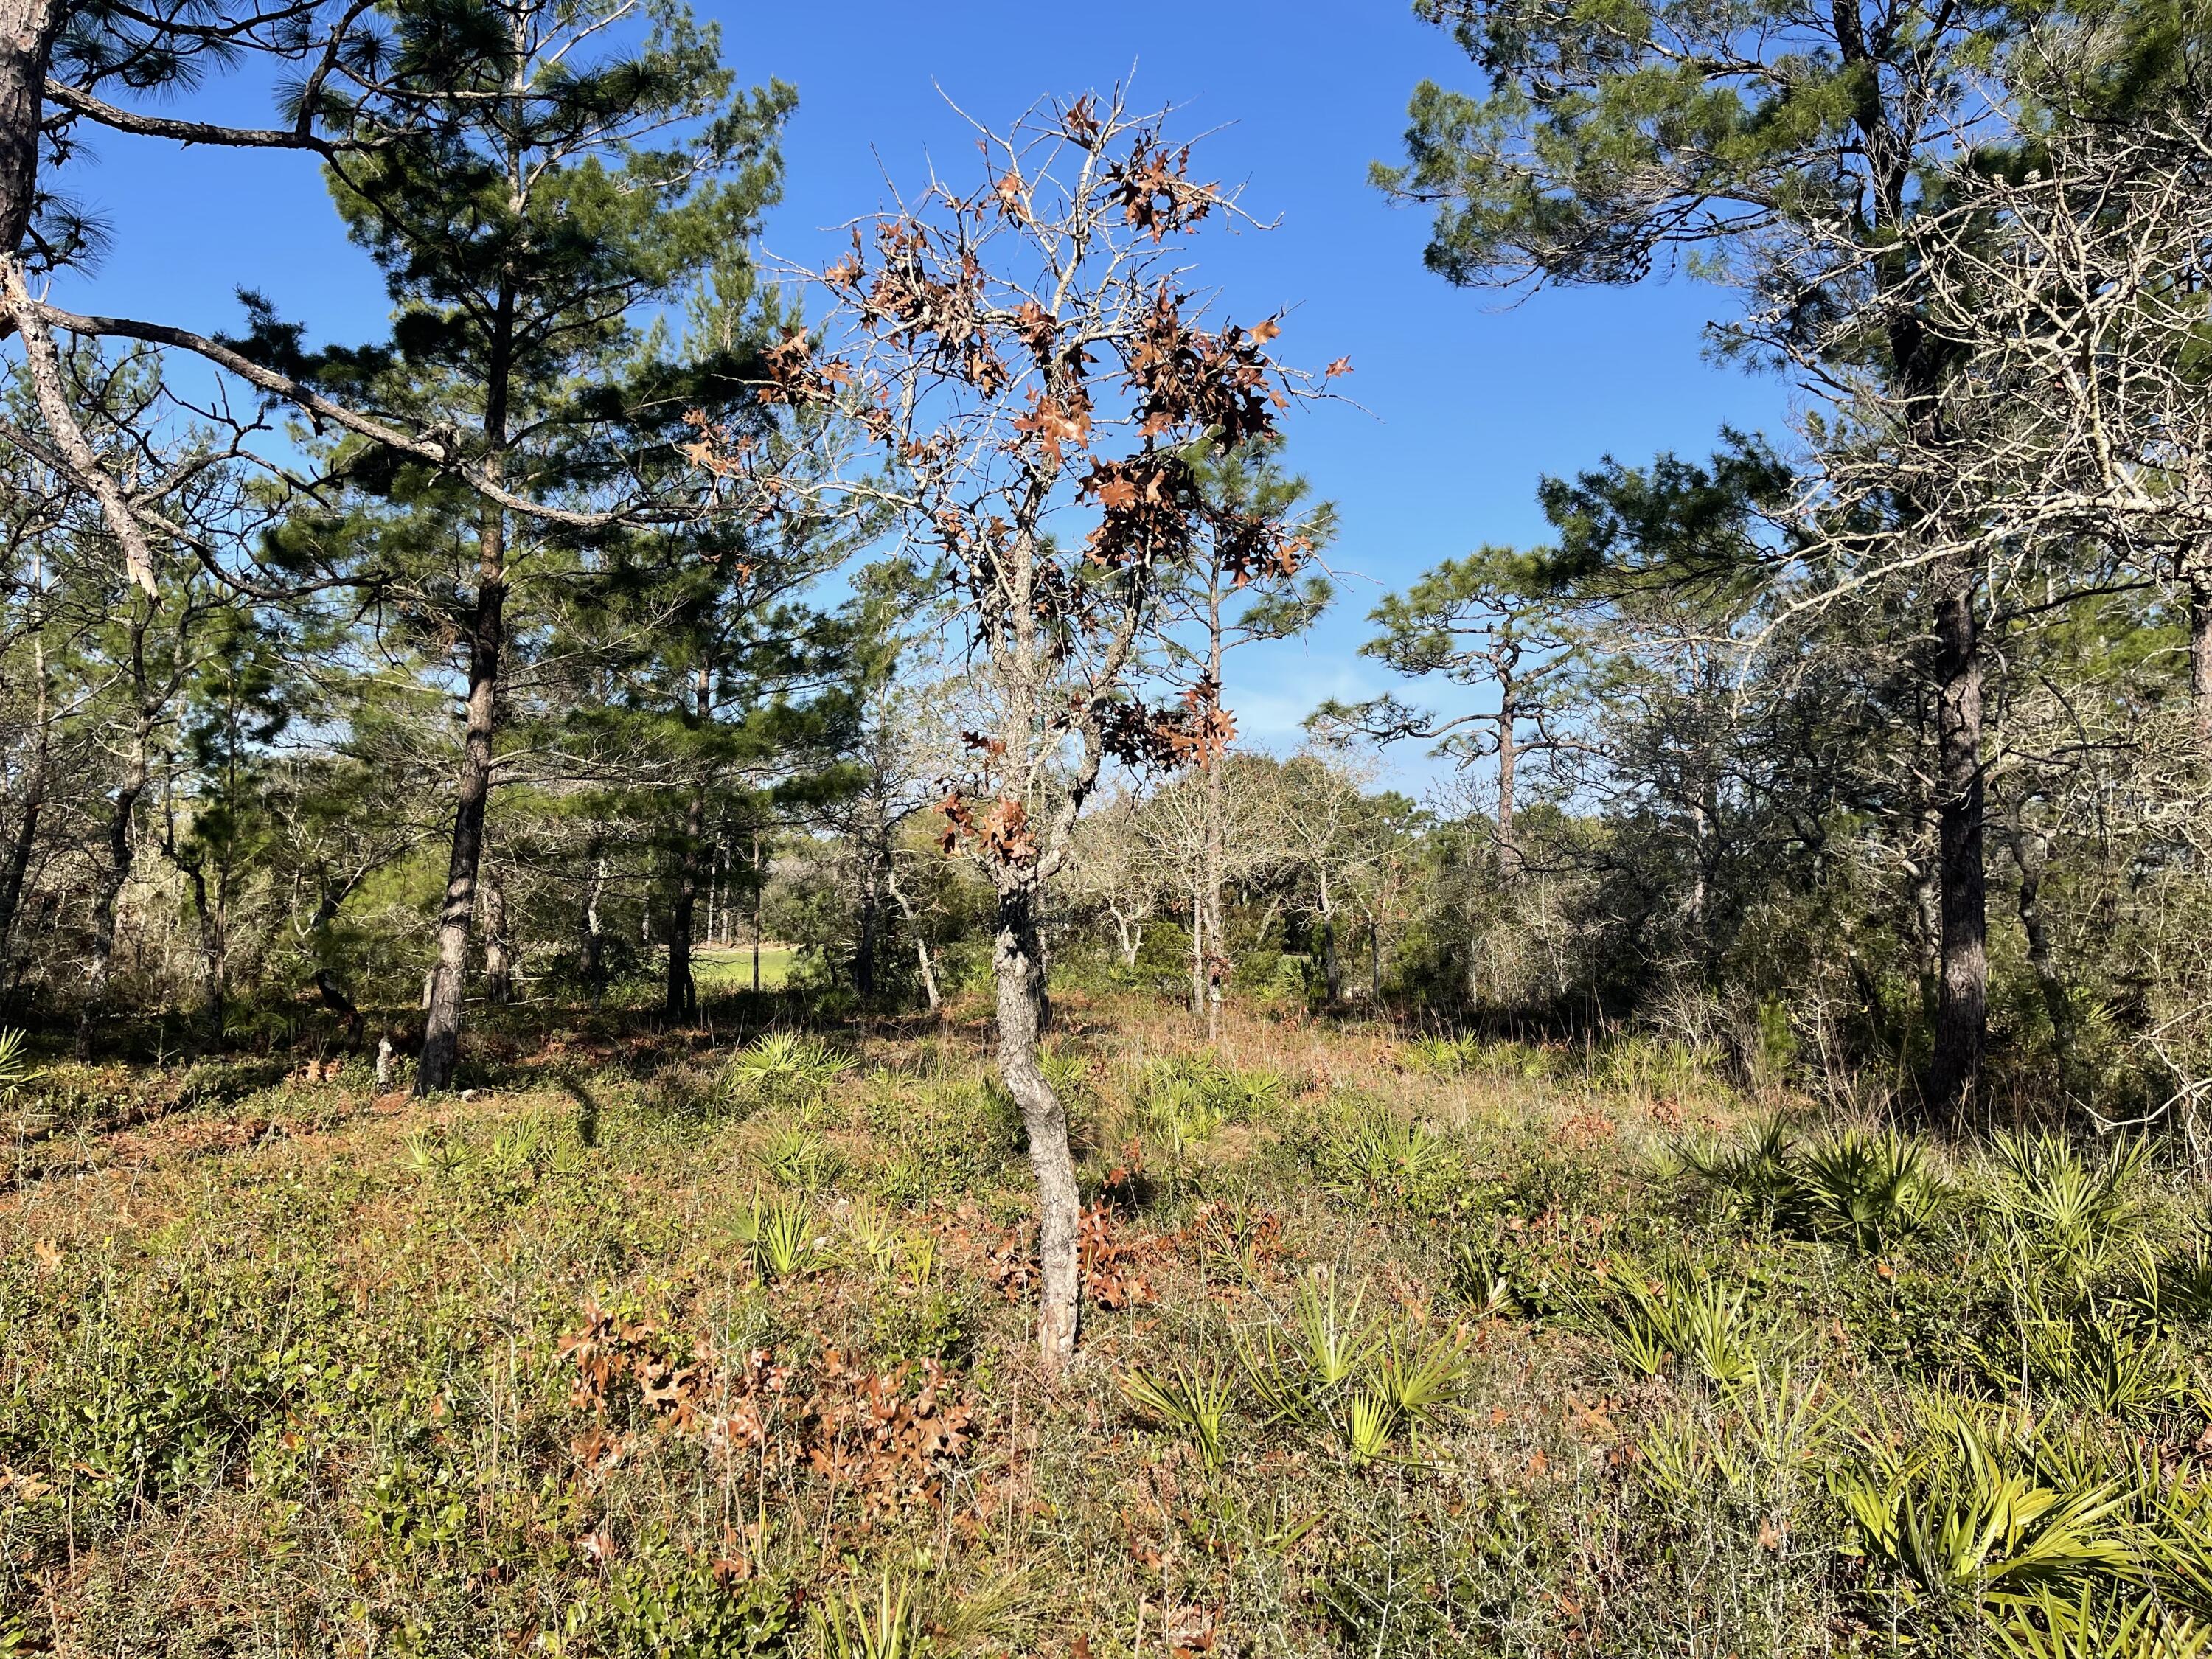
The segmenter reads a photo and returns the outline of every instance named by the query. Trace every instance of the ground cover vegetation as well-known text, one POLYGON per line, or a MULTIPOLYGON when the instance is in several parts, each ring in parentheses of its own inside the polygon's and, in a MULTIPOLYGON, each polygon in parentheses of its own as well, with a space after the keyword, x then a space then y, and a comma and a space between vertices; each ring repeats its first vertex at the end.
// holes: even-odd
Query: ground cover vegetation
POLYGON ((793 88, 742 86, 717 34, 678 5, 489 0, 104 9, 0 0, 0 1652, 544 1655, 1937 1654, 2169 1659, 2212 1653, 2212 854, 2211 69, 2193 5, 1735 7, 1422 0, 1469 61, 1469 91, 1425 84, 1378 189, 1431 214, 1439 279, 1528 291, 1680 270, 1708 285, 1715 349, 1796 388, 1790 429, 1531 481, 1553 535, 1446 562, 1379 601, 1365 651, 1401 689, 1316 709, 1294 751, 1240 738, 1231 703, 1244 647, 1304 635, 1335 600, 1326 561, 1358 532, 1291 465, 1306 406, 1341 394, 1350 361, 1206 279, 1212 239, 1262 228, 1178 122, 1117 88, 979 113, 969 170, 927 173, 813 271, 763 263, 793 88), (96 135, 295 152, 392 296, 387 337, 335 346, 249 292, 232 335, 57 307, 47 282, 105 252, 69 183, 96 135), (235 70, 283 86, 268 128, 195 119, 193 89, 235 70), (1389 786, 1410 744, 1441 763, 1422 799, 1389 786))

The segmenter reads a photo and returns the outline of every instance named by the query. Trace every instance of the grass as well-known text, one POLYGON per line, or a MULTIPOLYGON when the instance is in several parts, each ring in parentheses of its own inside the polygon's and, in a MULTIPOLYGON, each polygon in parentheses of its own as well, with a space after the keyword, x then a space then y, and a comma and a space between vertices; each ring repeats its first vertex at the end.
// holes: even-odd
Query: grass
POLYGON ((675 1656, 893 1654, 1493 1655, 2181 1653, 2212 1609, 2203 1199, 2160 1146, 1936 1144, 1744 1101, 1675 1059, 1409 1044, 1385 1026, 1231 1012, 1211 1048, 1171 1007, 1066 995, 1054 1050, 1081 1148, 1088 1300, 1079 1365, 1048 1382, 1030 1358, 1030 1203, 1017 1119, 988 1076, 980 1005, 937 1026, 688 1037, 618 1016, 476 1035, 476 1093, 425 1103, 374 1097, 364 1066, 280 1056, 181 1072, 49 1062, 9 1097, 16 1177, 0 1203, 0 1653, 675 1656))
MULTIPOLYGON (((702 995, 719 994, 751 988, 751 947, 743 945, 732 947, 702 946, 696 949, 691 961, 695 983, 702 995)), ((764 991, 781 989, 785 985, 798 952, 793 946, 764 945, 760 951, 761 988, 764 991)))

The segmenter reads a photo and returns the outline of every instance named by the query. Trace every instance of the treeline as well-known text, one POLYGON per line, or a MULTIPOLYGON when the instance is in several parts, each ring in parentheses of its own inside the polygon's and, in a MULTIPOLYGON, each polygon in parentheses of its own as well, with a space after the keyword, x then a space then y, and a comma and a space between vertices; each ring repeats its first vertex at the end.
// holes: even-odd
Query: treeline
POLYGON ((1036 1054, 1049 971, 1170 985, 1204 1021, 1231 994, 1565 1034, 1642 1021, 1698 1042, 1787 1045, 1820 1085, 1938 1112, 2011 1100, 2191 1123, 2212 1064, 2206 803, 2212 720, 2212 507, 2203 343, 2212 271, 2212 137, 2197 11, 2162 3, 1726 15, 1660 0, 1598 15, 1505 0, 1436 4, 1489 90, 1419 89, 1406 162, 1379 182, 1437 212, 1431 265, 1462 284, 1629 283, 1675 262, 1716 283, 1715 349, 1793 380, 1806 414, 1786 439, 1723 434, 1708 459, 1612 460, 1539 486, 1553 540, 1449 562, 1381 604, 1369 651, 1405 693, 1316 711, 1308 748, 1279 758, 1240 745, 1222 692, 1243 646, 1302 635, 1325 610, 1334 514, 1286 469, 1282 421, 1350 366, 1304 374, 1272 356, 1279 319, 1212 314, 1184 292, 1190 243, 1240 215, 1160 119, 1113 99, 1042 104, 985 140, 978 173, 861 224, 848 255, 802 282, 767 281, 750 249, 778 191, 789 88, 738 88, 715 36, 681 11, 473 0, 226 15, 40 12, 33 145, 9 147, 4 637, 0 639, 0 995, 76 1044, 273 1041, 307 1023, 412 1047, 422 1090, 453 1082, 471 1000, 647 998, 678 1021, 700 1013, 699 949, 767 939, 804 947, 793 993, 870 1010, 927 1008, 988 979, 1034 1146, 1064 1139, 1036 1054), (252 295, 235 337, 56 308, 44 281, 97 251, 59 185, 93 130, 298 151, 392 296, 386 337, 329 347, 252 295), (297 77, 283 126, 228 129, 153 111, 161 88, 247 54, 297 77), (1434 744, 1456 781, 1423 803, 1378 787, 1377 744, 1434 744))

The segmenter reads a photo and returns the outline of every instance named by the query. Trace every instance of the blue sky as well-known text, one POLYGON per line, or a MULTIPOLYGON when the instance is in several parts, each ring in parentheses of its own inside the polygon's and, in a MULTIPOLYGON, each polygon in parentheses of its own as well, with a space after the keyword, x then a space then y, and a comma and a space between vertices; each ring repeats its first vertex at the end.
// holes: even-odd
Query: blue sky
MULTIPOLYGON (((1481 542, 1526 543, 1543 534, 1532 495, 1539 476, 1672 449, 1702 454, 1723 422, 1774 430, 1786 408, 1783 386, 1703 361, 1700 325, 1731 296, 1682 279, 1612 292, 1552 292, 1502 309, 1495 295, 1453 289, 1421 265, 1425 217, 1391 205, 1365 182, 1370 161, 1397 159, 1409 92, 1424 76, 1470 87, 1474 74, 1445 34, 1417 21, 1402 0, 1125 0, 1114 6, 872 1, 761 9, 709 1, 700 12, 722 22, 726 56, 744 79, 793 82, 801 101, 784 144, 789 185, 765 236, 772 252, 810 262, 835 256, 829 228, 882 204, 884 175, 912 182, 932 155, 956 178, 974 164, 972 145, 945 98, 1000 124, 1044 94, 1069 95, 1130 76, 1139 101, 1182 105, 1181 131, 1220 129, 1201 148, 1200 172, 1246 185, 1245 204, 1274 230, 1200 241, 1205 272, 1237 318, 1289 310, 1280 354, 1311 366, 1348 354, 1356 371, 1343 388, 1360 404, 1303 411, 1291 424, 1289 458, 1341 512, 1340 605, 1306 641, 1249 650, 1231 672, 1227 698, 1247 736, 1274 746, 1296 741, 1297 720, 1323 697, 1372 695, 1391 678, 1355 654, 1375 597, 1481 542)), ((94 278, 57 293, 61 301, 205 327, 235 325, 234 287, 258 287, 319 339, 361 339, 376 332, 386 303, 374 270, 344 240, 312 164, 296 155, 202 152, 109 137, 72 188, 111 225, 115 246, 94 278)), ((210 87, 203 100, 246 118, 266 118, 254 88, 210 87)), ((1430 770, 1407 754, 1401 775, 1415 782, 1430 770)))

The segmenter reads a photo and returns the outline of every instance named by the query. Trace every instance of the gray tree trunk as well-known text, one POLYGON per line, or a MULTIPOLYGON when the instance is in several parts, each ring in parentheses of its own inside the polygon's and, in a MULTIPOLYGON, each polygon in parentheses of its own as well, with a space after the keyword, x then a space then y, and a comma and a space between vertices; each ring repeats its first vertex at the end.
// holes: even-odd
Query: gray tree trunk
POLYGON ((1008 872, 999 891, 994 963, 998 1018, 998 1057, 1001 1080, 1022 1111, 1040 1204, 1040 1298, 1038 1341, 1045 1365, 1056 1371, 1073 1356, 1078 1325, 1080 1204, 1065 1108, 1042 1073, 1040 1044, 1047 1008, 1036 884, 1018 872, 1008 872))
POLYGON ((1988 980, 1984 848, 1985 787, 1983 766, 1983 671, 1978 625, 1971 584, 1962 583, 1940 602, 1936 617, 1938 817, 1937 886, 1940 927, 1938 1001, 1926 1093, 1929 1105, 1943 1110, 1970 1105, 1978 1087, 1986 1049, 1988 980))

